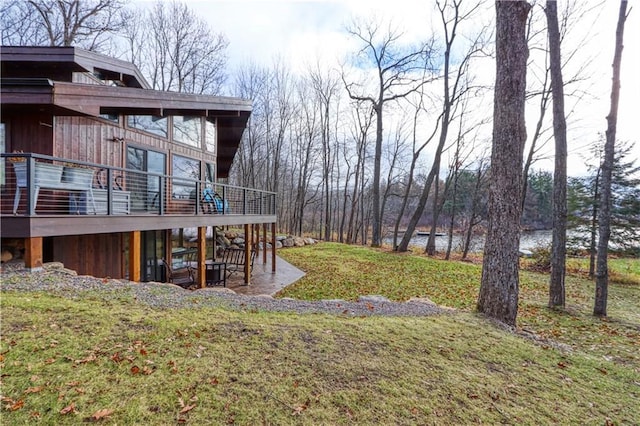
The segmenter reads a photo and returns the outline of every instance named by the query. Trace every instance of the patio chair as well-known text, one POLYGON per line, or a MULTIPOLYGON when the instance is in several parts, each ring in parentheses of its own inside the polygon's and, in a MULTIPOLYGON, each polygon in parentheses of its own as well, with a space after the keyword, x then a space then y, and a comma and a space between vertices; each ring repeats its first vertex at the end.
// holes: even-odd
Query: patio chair
POLYGON ((169 282, 180 286, 184 288, 189 288, 196 284, 196 271, 192 267, 188 265, 183 267, 177 268, 173 268, 163 259, 160 260, 165 269, 167 280, 169 282))

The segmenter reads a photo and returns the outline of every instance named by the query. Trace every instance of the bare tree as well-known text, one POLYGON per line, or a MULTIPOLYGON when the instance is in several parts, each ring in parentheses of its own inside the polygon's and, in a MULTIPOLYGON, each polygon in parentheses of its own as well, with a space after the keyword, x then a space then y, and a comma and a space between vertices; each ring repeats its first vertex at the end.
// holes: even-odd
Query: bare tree
POLYGON ((625 22, 627 17, 627 0, 621 0, 616 31, 615 50, 613 64, 613 71, 610 112, 607 116, 607 127, 601 178, 601 189, 598 220, 599 224, 599 234, 597 254, 596 283, 594 310, 593 315, 598 316, 607 316, 608 284, 608 246, 610 237, 612 172, 614 167, 616 131, 620 88, 620 76, 625 22))
POLYGON ((517 315, 519 286, 518 257, 520 231, 519 227, 521 212, 520 204, 522 164, 526 131, 524 114, 526 81, 526 69, 528 53, 526 38, 526 24, 531 5, 525 1, 496 1, 496 80, 494 100, 494 122, 491 164, 491 183, 489 193, 489 220, 484 253, 482 277, 477 306, 479 311, 510 325, 515 325, 517 315))
POLYGON ((121 29, 124 23, 123 16, 120 12, 124 6, 125 0, 16 0, 7 3, 2 9, 3 31, 3 44, 27 45, 77 46, 94 51, 102 51, 110 41, 109 37, 121 29))
POLYGON ((148 77, 153 87, 159 90, 184 92, 202 94, 219 94, 226 78, 225 69, 227 60, 226 51, 229 43, 223 34, 213 32, 206 22, 190 9, 187 4, 174 1, 170 3, 159 1, 146 13, 138 13, 127 21, 124 36, 129 49, 128 58, 148 77))
POLYGON ((407 229, 400 243, 396 249, 400 251, 407 251, 411 237, 424 211, 433 182, 438 180, 441 158, 448 136, 449 126, 454 118, 454 108, 461 95, 470 89, 465 78, 468 69, 469 63, 477 54, 481 53, 484 43, 485 28, 478 32, 475 38, 469 41, 469 46, 461 60, 457 64, 457 68, 453 65, 452 54, 458 34, 458 27, 462 22, 471 18, 483 3, 477 4, 468 10, 463 10, 461 6, 462 0, 453 0, 442 3, 437 2, 443 27, 445 46, 443 62, 443 96, 442 113, 440 117, 440 132, 438 144, 435 151, 433 164, 429 173, 417 206, 408 224, 407 229))
POLYGON ((555 161, 553 191, 553 226, 550 281, 549 288, 549 307, 565 307, 565 273, 566 251, 567 205, 567 134, 564 104, 564 87, 562 75, 562 70, 559 27, 558 23, 557 4, 556 0, 547 0, 545 12, 547 16, 548 28, 551 80, 551 85, 553 96, 553 120, 555 144, 555 161))
POLYGON ((376 136, 372 193, 372 246, 377 247, 381 245, 381 233, 382 217, 380 187, 381 163, 383 135, 383 114, 385 104, 406 97, 417 90, 428 81, 423 75, 428 65, 432 52, 432 42, 424 43, 414 48, 404 48, 401 43, 402 33, 390 28, 386 31, 380 29, 380 25, 372 22, 363 24, 356 22, 347 31, 362 43, 363 47, 357 54, 360 60, 364 63, 373 65, 376 73, 374 90, 352 82, 348 84, 344 72, 342 78, 348 93, 351 99, 370 102, 376 115, 376 136))

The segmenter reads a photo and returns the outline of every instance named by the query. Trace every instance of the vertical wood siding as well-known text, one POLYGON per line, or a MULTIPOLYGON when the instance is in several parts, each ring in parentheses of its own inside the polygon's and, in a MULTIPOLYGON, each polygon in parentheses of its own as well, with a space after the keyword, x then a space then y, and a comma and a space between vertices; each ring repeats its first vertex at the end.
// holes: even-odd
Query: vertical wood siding
POLYGON ((76 271, 80 274, 85 274, 100 277, 124 278, 123 245, 122 234, 117 233, 111 234, 76 235, 72 236, 53 237, 53 260, 61 262, 68 268, 76 271))

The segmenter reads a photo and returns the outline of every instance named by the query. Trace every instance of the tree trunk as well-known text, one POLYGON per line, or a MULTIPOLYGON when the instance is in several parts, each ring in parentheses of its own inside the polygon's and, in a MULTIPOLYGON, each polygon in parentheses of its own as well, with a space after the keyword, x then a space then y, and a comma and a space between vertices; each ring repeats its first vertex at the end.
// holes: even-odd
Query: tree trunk
POLYGON ((376 118, 376 138, 375 151, 372 192, 373 200, 372 231, 372 238, 371 247, 381 247, 381 221, 382 213, 380 209, 380 185, 381 163, 382 150, 383 132, 383 116, 382 118, 383 110, 383 90, 381 86, 380 92, 381 94, 378 102, 375 106, 376 118))
POLYGON ((595 267, 596 249, 597 237, 596 239, 597 231, 598 209, 600 175, 601 171, 601 167, 598 167, 596 174, 593 197, 592 202, 592 213, 590 231, 590 247, 589 278, 593 279, 595 275, 595 267))
POLYGON ((565 307, 565 274, 566 252, 567 202, 567 147, 566 122, 564 108, 564 98, 560 44, 560 38, 557 13, 557 2, 553 0, 547 0, 545 12, 547 17, 548 28, 551 78, 551 85, 553 97, 553 122, 555 145, 555 161, 553 191, 553 226, 551 260, 551 269, 549 289, 549 307, 565 307))
POLYGON ((525 32, 527 19, 531 6, 525 1, 497 1, 495 5, 497 14, 496 27, 496 79, 494 101, 494 121, 491 168, 491 183, 489 191, 489 211, 488 228, 484 254, 482 277, 477 306, 479 311, 515 327, 518 305, 519 279, 518 273, 519 227, 521 213, 520 200, 522 185, 522 168, 524 145, 526 139, 525 106, 526 71, 528 52, 525 32))
POLYGON ((611 208, 611 184, 615 153, 615 143, 620 87, 620 74, 623 43, 624 26, 626 17, 627 0, 621 1, 616 33, 616 40, 614 57, 610 112, 607 117, 607 128, 601 179, 602 185, 599 212, 599 233, 597 257, 595 303, 593 315, 598 316, 607 316, 608 279, 608 266, 607 261, 610 232, 611 208))

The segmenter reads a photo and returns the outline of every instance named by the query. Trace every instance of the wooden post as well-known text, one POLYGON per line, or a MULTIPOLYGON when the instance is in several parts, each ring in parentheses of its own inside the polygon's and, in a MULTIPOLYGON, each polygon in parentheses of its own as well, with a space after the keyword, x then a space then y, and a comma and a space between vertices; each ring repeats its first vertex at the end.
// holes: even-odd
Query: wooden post
MULTIPOLYGON (((249 229, 250 225, 245 223, 244 227, 245 239, 245 253, 244 276, 244 283, 249 286, 250 282, 251 268, 250 262, 251 256, 251 246, 252 240, 249 240, 250 236, 249 229)), ((250 238, 253 238, 252 233, 250 238)))
POLYGON ((215 261, 217 260, 217 228, 216 226, 212 226, 212 260, 215 261))
POLYGON ((198 227, 197 240, 197 246, 198 250, 197 257, 197 280, 196 284, 201 288, 205 288, 206 286, 205 266, 206 254, 206 227, 198 227))
POLYGON ((141 231, 132 231, 129 235, 129 281, 139 282, 141 279, 141 231))
POLYGON ((266 252, 267 245, 266 247, 267 241, 267 224, 263 223, 262 225, 263 229, 263 264, 266 264, 267 262, 267 250, 266 252))
POLYGON ((25 253, 24 258, 25 264, 25 268, 29 270, 37 269, 41 269, 43 265, 42 255, 43 249, 43 237, 32 237, 24 239, 25 253))
POLYGON ((272 235, 272 272, 275 273, 276 271, 276 225, 275 221, 272 225, 271 229, 272 235))

